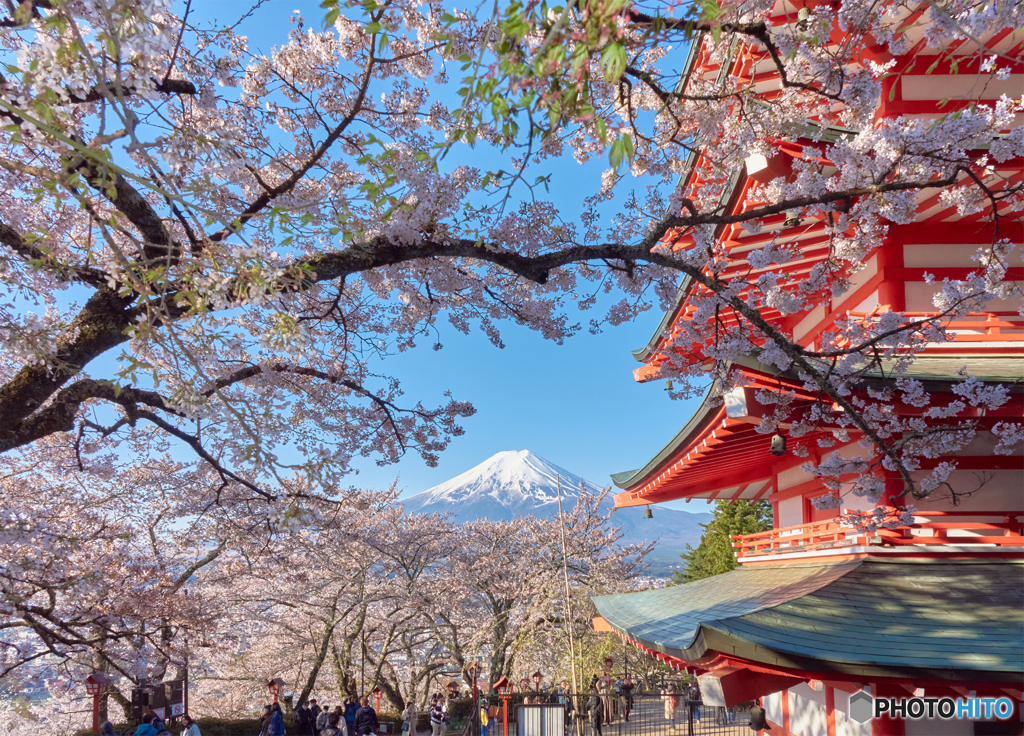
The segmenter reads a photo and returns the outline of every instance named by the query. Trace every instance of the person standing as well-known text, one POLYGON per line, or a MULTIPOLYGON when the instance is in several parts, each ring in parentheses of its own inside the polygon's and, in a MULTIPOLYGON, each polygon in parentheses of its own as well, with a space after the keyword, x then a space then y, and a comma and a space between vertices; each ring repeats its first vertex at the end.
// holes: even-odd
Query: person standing
POLYGON ((339 713, 327 713, 327 724, 321 732, 321 736, 343 736, 347 733, 346 729, 346 725, 344 720, 339 713))
POLYGON ((359 700, 360 706, 355 715, 355 736, 369 736, 369 734, 376 734, 380 728, 376 712, 369 704, 368 700, 365 696, 359 700))
POLYGON ((431 697, 430 710, 431 736, 440 736, 443 723, 443 710, 439 700, 440 696, 436 694, 431 697))
POLYGON ((670 729, 675 729, 676 725, 675 722, 677 709, 679 700, 678 696, 667 687, 663 687, 660 692, 661 698, 663 702, 663 715, 666 721, 668 721, 670 729))
POLYGON ((625 721, 629 721, 629 716, 632 710, 633 702, 633 697, 632 693, 635 686, 631 677, 627 675, 622 685, 622 710, 624 715, 625 721))
POLYGON ((451 717, 449 711, 447 708, 447 699, 441 694, 441 736, 446 736, 447 732, 447 726, 451 717))
POLYGON ((301 703, 294 711, 293 718, 298 736, 313 736, 313 720, 311 712, 306 703, 301 703))
POLYGON ((489 721, 488 704, 486 700, 481 700, 479 709, 480 727, 480 736, 489 736, 489 729, 488 731, 489 721))
POLYGON ((402 728, 403 733, 407 736, 415 736, 416 726, 416 720, 417 712, 414 700, 410 700, 402 714, 402 719, 403 723, 402 728))
POLYGON ((314 721, 314 729, 318 734, 329 727, 330 705, 325 702, 322 708, 317 715, 314 721))
POLYGON ((611 696, 612 678, 606 673, 597 683, 598 690, 604 707, 604 711, 602 724, 611 724, 614 720, 614 716, 612 708, 612 700, 611 696))
POLYGON ((593 732, 593 736, 602 736, 602 726, 604 711, 604 705, 601 696, 596 688, 591 691, 591 696, 588 708, 593 732))
POLYGON ((693 707, 694 719, 695 723, 700 723, 700 706, 702 697, 699 686, 695 679, 689 687, 687 693, 688 699, 693 707))
POLYGON ((309 701, 310 724, 312 733, 316 736, 319 736, 319 731, 321 730, 317 725, 317 721, 319 716, 323 710, 316 699, 314 698, 309 701))
POLYGON ((181 736, 201 736, 200 730, 195 720, 190 715, 183 715, 183 724, 185 728, 182 732, 181 736))
POLYGON ((274 702, 271 707, 271 717, 267 736, 285 736, 286 733, 284 723, 283 714, 280 703, 274 702))
POLYGON ((359 701, 353 692, 344 702, 344 712, 343 716, 346 723, 347 729, 349 736, 353 736, 356 732, 356 726, 355 722, 356 714, 359 709, 359 701))

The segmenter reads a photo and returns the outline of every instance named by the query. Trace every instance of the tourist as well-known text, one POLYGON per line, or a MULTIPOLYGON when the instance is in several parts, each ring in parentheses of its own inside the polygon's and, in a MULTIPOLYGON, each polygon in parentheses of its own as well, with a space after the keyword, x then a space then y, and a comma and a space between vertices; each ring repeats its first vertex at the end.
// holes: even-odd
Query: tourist
POLYGON ((102 725, 101 723, 100 732, 101 736, 114 736, 113 724, 109 721, 105 721, 102 725))
POLYGON ((348 698, 344 702, 344 719, 346 723, 349 736, 353 736, 356 731, 356 727, 355 722, 356 714, 359 709, 359 702, 355 694, 351 693, 348 698))
POLYGON ((200 730, 195 720, 190 715, 184 715, 182 720, 185 728, 182 732, 180 736, 201 736, 200 730))
POLYGON ((631 677, 627 674, 621 688, 622 708, 625 720, 628 721, 633 705, 633 697, 632 693, 635 686, 631 677))
POLYGON ((293 718, 298 736, 312 736, 313 720, 309 707, 305 703, 301 703, 294 711, 293 718))
POLYGON ((413 700, 410 700, 402 715, 402 719, 403 723, 402 728, 403 733, 409 736, 415 736, 415 724, 417 712, 415 704, 413 700))
POLYGON ((285 736, 285 729, 283 717, 283 713, 281 709, 280 703, 276 702, 271 705, 271 713, 270 721, 266 736, 285 736))
POLYGON ((690 685, 687 692, 688 699, 693 710, 694 718, 695 723, 700 723, 700 708, 702 695, 698 684, 695 679, 690 685))
POLYGON ((676 712, 679 704, 679 696, 667 687, 663 687, 660 692, 661 698, 663 702, 664 713, 663 713, 665 720, 669 722, 670 729, 675 729, 676 712))
POLYGON ((597 685, 604 708, 603 724, 611 724, 614 720, 611 692, 612 686, 612 679, 607 673, 598 681, 597 685))
POLYGON ((321 736, 345 736, 346 732, 346 726, 344 720, 339 712, 327 713, 327 723, 325 727, 321 732, 321 736))
POLYGON ((441 695, 435 694, 431 699, 430 711, 431 733, 432 736, 440 736, 443 725, 444 712, 440 701, 441 695))
POLYGON ((368 700, 365 696, 359 700, 360 707, 355 716, 355 736, 366 736, 377 733, 380 727, 376 712, 369 704, 368 700))
POLYGON ((134 732, 134 736, 156 736, 157 731, 152 724, 156 714, 150 711, 143 714, 141 723, 134 732))
POLYGON ((601 696, 596 688, 591 691, 591 697, 589 703, 589 712, 593 732, 593 736, 602 736, 601 730, 604 711, 604 705, 601 696))
POLYGON ((481 700, 480 705, 479 717, 480 719, 480 736, 489 736, 488 729, 489 721, 488 704, 486 700, 481 700))
POLYGON ((322 709, 318 713, 314 722, 314 729, 318 734, 323 731, 329 728, 330 706, 325 702, 322 709))
POLYGON ((310 715, 310 724, 314 736, 318 736, 321 729, 317 726, 318 719, 323 710, 318 703, 317 699, 314 698, 309 701, 310 705, 309 709, 310 715))

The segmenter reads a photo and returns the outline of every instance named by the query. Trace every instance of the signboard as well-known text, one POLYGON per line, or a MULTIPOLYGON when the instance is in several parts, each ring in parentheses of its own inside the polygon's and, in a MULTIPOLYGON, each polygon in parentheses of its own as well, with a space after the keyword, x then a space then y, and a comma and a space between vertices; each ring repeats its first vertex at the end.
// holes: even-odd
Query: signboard
POLYGON ((132 689, 131 700, 133 721, 140 724, 145 712, 152 711, 162 718, 169 717, 176 717, 183 714, 183 680, 176 680, 162 683, 156 683, 132 689))

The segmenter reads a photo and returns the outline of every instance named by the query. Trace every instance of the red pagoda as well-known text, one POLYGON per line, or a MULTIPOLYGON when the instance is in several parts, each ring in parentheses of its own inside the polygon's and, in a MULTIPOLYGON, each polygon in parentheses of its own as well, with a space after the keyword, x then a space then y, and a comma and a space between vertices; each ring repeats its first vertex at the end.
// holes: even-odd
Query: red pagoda
MULTIPOLYGON (((1011 387, 1011 400, 977 418, 978 439, 954 455, 924 460, 919 475, 948 459, 957 462, 949 483, 981 490, 955 500, 944 493, 915 502, 913 523, 861 532, 849 519, 878 507, 864 498, 843 493, 838 507, 823 509, 812 500, 834 492, 803 467, 835 453, 854 453, 859 436, 825 425, 799 440, 811 453, 805 458, 772 447, 773 435, 757 431, 773 410, 757 400, 762 391, 791 393, 796 411, 822 400, 797 377, 748 357, 731 365, 747 382, 720 401, 705 400, 673 439, 638 470, 613 475, 619 508, 683 499, 771 502, 775 529, 734 539, 738 569, 718 576, 663 589, 594 598, 600 615, 595 624, 674 667, 699 676, 705 704, 724 706, 760 699, 773 736, 919 736, 1023 733, 1020 705, 1024 674, 1024 454, 1019 444, 1010 455, 994 454, 991 428, 999 422, 1024 422, 1024 323, 1017 304, 994 300, 987 311, 967 315, 947 326, 953 340, 928 344, 906 374, 921 381, 936 405, 953 401, 963 365, 978 379, 1011 387), (954 701, 961 710, 951 718, 902 712, 865 716, 863 704, 886 699, 954 701), (969 710, 981 697, 1013 704, 1010 716, 969 710), (842 437, 826 449, 816 449, 820 437, 842 437)), ((931 278, 965 278, 976 266, 970 257, 993 241, 992 211, 961 215, 934 192, 918 195, 916 223, 890 226, 883 246, 873 253, 845 293, 796 315, 762 311, 803 345, 811 345, 839 319, 873 320, 890 310, 917 317, 935 313, 931 278)), ((1012 63, 1012 75, 978 87, 983 93, 970 99, 962 74, 981 75, 977 43, 929 50, 923 29, 914 26, 910 52, 896 61, 875 116, 935 117, 969 104, 992 104, 1006 91, 1019 98, 1024 88, 1021 32, 1008 28, 983 42, 1012 63)), ((736 225, 719 228, 717 241, 735 262, 728 273, 749 274, 745 254, 776 239, 799 246, 803 258, 773 269, 793 275, 807 272, 829 255, 823 221, 796 221, 784 213, 768 219, 756 235, 736 225)), ((774 157, 751 157, 724 197, 729 212, 744 212, 752 186, 785 174, 796 158, 821 157, 829 134, 778 144, 774 157)), ((710 62, 710 42, 694 41, 684 79, 726 74, 741 76, 771 98, 779 78, 764 48, 752 41, 732 55, 726 68, 710 62)), ((638 381, 655 379, 679 329, 692 316, 695 285, 684 282, 676 303, 645 348, 636 352, 638 381)), ((884 474, 883 516, 905 488, 897 472, 884 474)), ((1018 158, 998 164, 1007 183, 1024 179, 1024 161, 1018 158)), ((795 21, 794 6, 776 3, 770 21, 777 25, 795 21)), ((890 409, 901 417, 922 417, 922 408, 895 399, 890 409)), ((857 391, 866 392, 888 380, 882 374, 865 376, 857 391)), ((879 45, 862 50, 881 64, 894 59, 879 45)), ((1005 278, 1024 283, 1019 251, 1005 278)), ((698 154, 690 174, 690 186, 699 185, 703 162, 698 154)), ((1021 220, 1012 220, 1014 242, 1024 242, 1021 220)))

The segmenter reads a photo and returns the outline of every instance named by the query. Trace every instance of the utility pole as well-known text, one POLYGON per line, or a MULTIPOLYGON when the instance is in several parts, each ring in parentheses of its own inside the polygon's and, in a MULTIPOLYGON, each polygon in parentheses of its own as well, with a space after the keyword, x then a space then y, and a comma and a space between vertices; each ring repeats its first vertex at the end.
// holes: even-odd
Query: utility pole
MULTIPOLYGON (((573 693, 571 697, 575 701, 579 693, 576 668, 570 590, 567 566, 567 552, 560 483, 560 474, 556 474, 556 480, 561 540, 563 555, 563 569, 565 593, 566 624, 569 641, 573 693)), ((579 703, 573 702, 574 721, 581 724, 579 703)))

